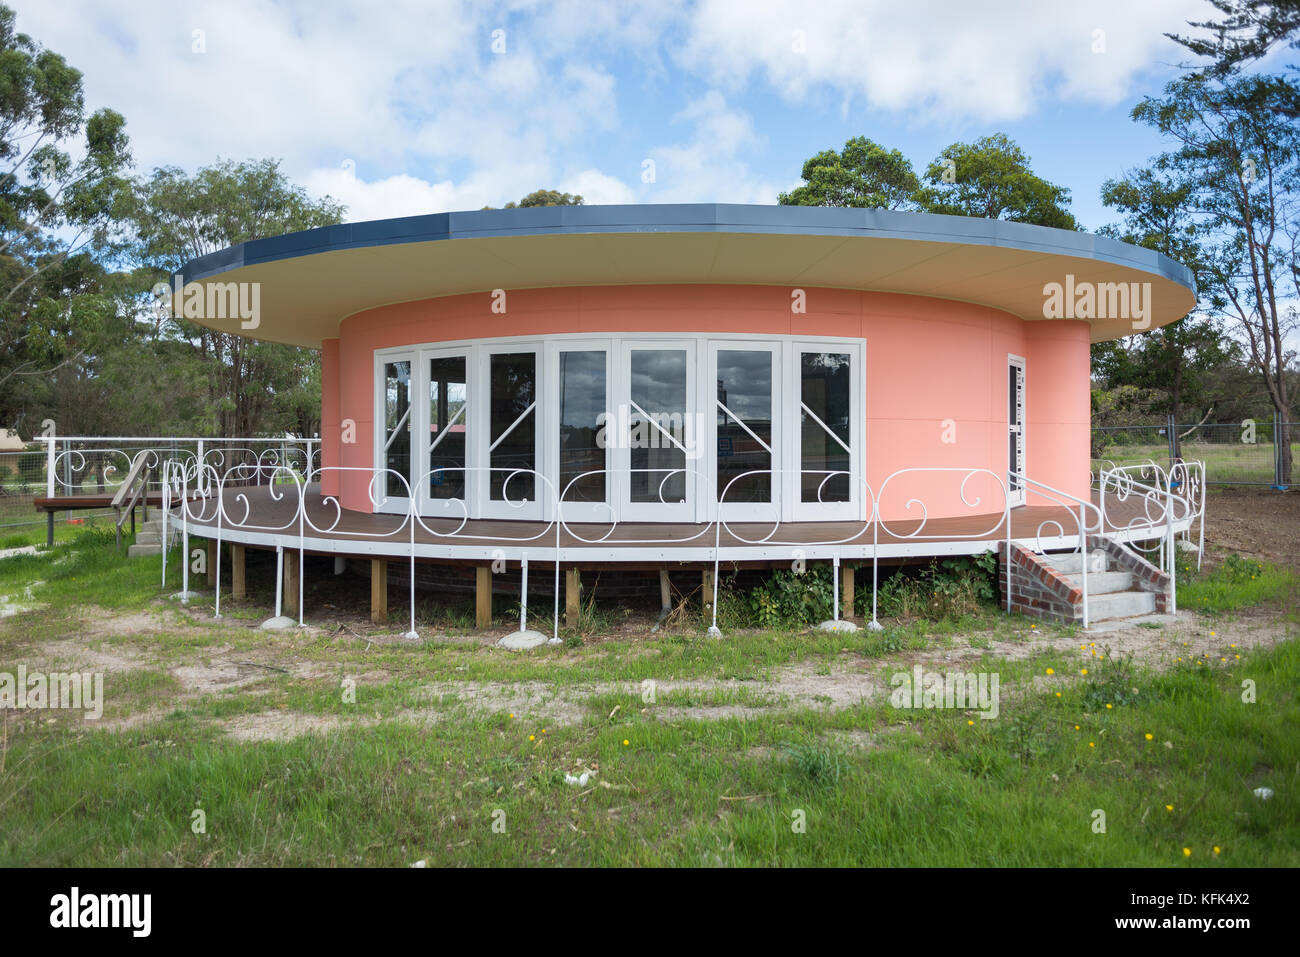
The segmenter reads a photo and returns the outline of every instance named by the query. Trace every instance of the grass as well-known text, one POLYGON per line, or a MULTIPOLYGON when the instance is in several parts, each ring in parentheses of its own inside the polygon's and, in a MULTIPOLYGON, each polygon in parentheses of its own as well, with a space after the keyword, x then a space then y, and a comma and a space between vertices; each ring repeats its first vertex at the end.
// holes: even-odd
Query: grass
MULTIPOLYGON (((1282 571, 1229 560, 1197 577, 1180 570, 1185 608, 1204 598, 1219 634, 1185 662, 1157 672, 1124 658, 1088 657, 1084 676, 1075 652, 1028 645, 1028 658, 999 658, 979 646, 1060 638, 1071 634, 987 612, 957 620, 896 623, 880 634, 735 629, 722 642, 703 638, 701 621, 672 626, 657 639, 596 640, 520 655, 450 641, 407 646, 334 633, 270 635, 229 622, 194 621, 159 597, 159 561, 120 559, 108 534, 91 530, 70 547, 0 561, 0 592, 13 593, 35 580, 40 607, 0 622, 0 673, 11 672, 52 639, 139 658, 136 668, 106 676, 106 719, 149 712, 158 719, 114 732, 68 715, 0 713, 0 865, 392 865, 697 865, 1300 866, 1300 642, 1230 656, 1233 611, 1252 601, 1272 601, 1293 629, 1300 621, 1293 606, 1283 607, 1282 571), (884 696, 832 710, 779 702, 773 681, 795 666, 810 674, 887 676, 924 654, 935 660, 977 628, 986 632, 960 667, 999 673, 1003 691, 1000 718, 986 721, 960 710, 894 710, 884 696), (307 673, 264 667, 239 686, 203 695, 183 695, 171 666, 258 655, 312 665, 307 673), (258 714, 339 720, 339 730, 282 740, 240 741, 223 734, 224 723, 258 714), (593 689, 569 723, 552 722, 525 708, 530 687, 546 699, 586 687, 593 689), (148 610, 153 623, 128 634, 93 632, 95 609, 148 610), (644 682, 688 679, 698 683, 647 695, 644 682), (341 678, 369 674, 347 702, 341 678), (585 788, 564 782, 582 769, 594 772, 585 788), (426 709, 436 720, 404 720, 410 709, 426 709), (496 698, 472 689, 500 682, 496 698), (1252 795, 1258 786, 1274 789, 1268 802, 1252 795)), ((619 619, 593 605, 585 629, 619 619)))
POLYGON ((1188 562, 1178 567, 1177 592, 1179 606, 1207 613, 1221 613, 1278 600, 1294 595, 1297 588, 1297 576, 1287 568, 1230 554, 1219 564, 1211 568, 1198 570, 1193 562, 1188 562))
MULTIPOLYGON (((1274 478, 1274 450, 1270 440, 1262 440, 1257 444, 1184 442, 1182 451, 1184 460, 1200 460, 1205 462, 1207 478, 1210 483, 1255 483, 1267 486, 1272 485, 1274 478)), ((1099 459, 1093 459, 1092 467, 1096 469, 1102 460, 1120 466, 1144 464, 1151 460, 1167 469, 1170 446, 1166 443, 1145 445, 1116 444, 1106 447, 1099 459)), ((1300 443, 1292 443, 1293 460, 1300 460, 1300 443)))

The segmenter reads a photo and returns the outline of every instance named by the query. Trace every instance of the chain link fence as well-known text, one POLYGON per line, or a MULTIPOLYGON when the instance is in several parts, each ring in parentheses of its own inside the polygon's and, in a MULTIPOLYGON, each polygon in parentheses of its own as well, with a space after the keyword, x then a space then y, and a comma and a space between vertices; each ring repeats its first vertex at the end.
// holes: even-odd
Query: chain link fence
POLYGON ((1092 462, 1094 473, 1099 467, 1136 465, 1151 461, 1168 468, 1178 458, 1205 461, 1207 485, 1241 485, 1286 489, 1295 482, 1295 465, 1288 475, 1286 465, 1300 457, 1300 423, 1284 422, 1278 415, 1272 418, 1229 423, 1176 424, 1170 419, 1161 424, 1092 428, 1092 462), (1284 435, 1290 443, 1291 457, 1287 457, 1281 439, 1284 435))

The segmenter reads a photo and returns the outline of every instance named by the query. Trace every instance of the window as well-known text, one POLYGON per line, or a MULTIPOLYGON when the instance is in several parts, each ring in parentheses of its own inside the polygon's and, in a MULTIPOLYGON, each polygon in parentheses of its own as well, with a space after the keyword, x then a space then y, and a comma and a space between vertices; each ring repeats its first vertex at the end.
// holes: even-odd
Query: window
POLYGON ((533 471, 536 467, 536 353, 495 353, 490 356, 490 476, 489 480, 490 496, 493 501, 521 502, 534 500, 536 483, 533 471))
POLYGON ((850 501, 852 494, 851 472, 852 415, 851 354, 835 352, 802 352, 800 356, 800 437, 801 501, 805 503, 841 503, 850 501))
POLYGON ((466 359, 464 355, 436 357, 429 360, 429 443, 428 466, 429 496, 433 499, 465 499, 467 440, 469 426, 467 398, 466 359))
POLYGON ((408 497, 408 483, 411 479, 412 450, 411 445, 411 363, 408 359, 385 363, 384 368, 384 405, 383 466, 386 470, 383 485, 386 497, 406 501, 408 497))
POLYGON ((606 352, 602 350, 560 351, 558 358, 558 492, 565 502, 606 503, 608 482, 604 431, 607 408, 606 352))
POLYGON ((417 493, 417 507, 428 516, 545 520, 554 516, 554 494, 563 495, 566 522, 706 522, 723 513, 728 521, 807 521, 855 518, 863 506, 863 343, 852 340, 679 334, 671 336, 555 336, 546 341, 502 338, 384 350, 376 354, 375 463, 393 471, 377 484, 383 511, 400 512, 409 507, 406 480, 417 493))
POLYGON ((718 503, 770 503, 773 499, 774 394, 773 385, 773 351, 767 347, 760 349, 718 349, 716 353, 716 474, 715 491, 718 503))

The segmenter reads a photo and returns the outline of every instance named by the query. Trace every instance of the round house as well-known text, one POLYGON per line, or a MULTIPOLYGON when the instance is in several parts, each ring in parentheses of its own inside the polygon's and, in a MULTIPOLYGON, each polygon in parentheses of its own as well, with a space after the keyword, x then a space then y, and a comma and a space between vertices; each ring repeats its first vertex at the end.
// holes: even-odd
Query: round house
POLYGON ((808 523, 954 517, 1089 496, 1090 344, 1175 322, 1196 302, 1190 270, 1160 254, 1094 235, 999 221, 874 210, 706 204, 530 208, 442 214, 328 227, 244 244, 195 260, 177 278, 178 292, 206 289, 197 320, 239 335, 320 349, 322 374, 319 492, 353 513, 410 513, 431 519, 560 523, 568 527, 669 524, 686 536, 711 523, 808 523))

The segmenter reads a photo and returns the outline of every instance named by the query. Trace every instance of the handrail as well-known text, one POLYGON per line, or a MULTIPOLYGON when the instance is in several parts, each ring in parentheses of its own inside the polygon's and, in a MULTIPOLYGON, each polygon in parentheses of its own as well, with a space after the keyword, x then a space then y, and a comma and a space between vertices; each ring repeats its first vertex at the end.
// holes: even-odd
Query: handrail
POLYGON ((140 502, 143 496, 145 512, 144 521, 148 521, 147 487, 158 457, 147 448, 136 455, 127 474, 112 499, 111 506, 116 514, 115 526, 117 547, 120 551, 122 540, 122 527, 127 516, 132 516, 133 528, 134 532, 134 509, 140 502))

